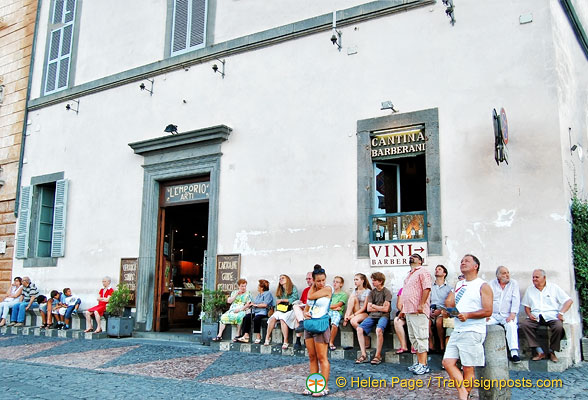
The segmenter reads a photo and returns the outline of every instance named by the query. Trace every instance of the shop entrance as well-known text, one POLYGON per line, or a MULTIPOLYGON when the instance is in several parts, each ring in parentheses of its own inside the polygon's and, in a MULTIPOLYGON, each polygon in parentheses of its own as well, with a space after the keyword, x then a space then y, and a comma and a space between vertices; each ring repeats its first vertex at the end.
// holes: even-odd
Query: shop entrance
MULTIPOLYGON (((169 197, 163 194, 159 213, 158 236, 158 257, 155 287, 154 309, 154 331, 173 331, 190 333, 201 330, 199 317, 201 312, 202 298, 198 294, 203 285, 203 266, 208 243, 209 203, 207 199, 195 200, 175 204, 169 202, 169 197)), ((164 191, 178 186, 203 185, 208 185, 208 182, 199 183, 184 184, 164 187, 164 191)))

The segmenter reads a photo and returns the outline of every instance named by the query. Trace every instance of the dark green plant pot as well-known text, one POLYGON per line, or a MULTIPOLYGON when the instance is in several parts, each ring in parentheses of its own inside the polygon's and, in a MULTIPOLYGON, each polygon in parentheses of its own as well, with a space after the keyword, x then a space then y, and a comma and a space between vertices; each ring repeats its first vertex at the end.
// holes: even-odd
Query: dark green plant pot
POLYGON ((205 345, 210 345, 212 338, 216 337, 218 330, 218 323, 216 322, 202 322, 202 329, 201 333, 202 343, 205 345))
POLYGON ((132 336, 134 321, 133 317, 114 317, 110 316, 107 321, 107 335, 111 337, 118 337, 116 338, 124 337, 128 337, 132 336))

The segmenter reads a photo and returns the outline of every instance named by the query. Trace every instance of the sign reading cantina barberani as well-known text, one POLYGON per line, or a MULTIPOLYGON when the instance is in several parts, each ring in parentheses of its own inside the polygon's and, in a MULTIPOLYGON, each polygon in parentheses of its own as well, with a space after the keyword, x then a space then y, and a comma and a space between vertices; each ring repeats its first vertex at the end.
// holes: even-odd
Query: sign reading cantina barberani
POLYGON ((375 132, 371 138, 371 159, 388 159, 397 156, 408 156, 422 154, 425 150, 425 146, 426 138, 424 134, 422 125, 397 129, 375 132))

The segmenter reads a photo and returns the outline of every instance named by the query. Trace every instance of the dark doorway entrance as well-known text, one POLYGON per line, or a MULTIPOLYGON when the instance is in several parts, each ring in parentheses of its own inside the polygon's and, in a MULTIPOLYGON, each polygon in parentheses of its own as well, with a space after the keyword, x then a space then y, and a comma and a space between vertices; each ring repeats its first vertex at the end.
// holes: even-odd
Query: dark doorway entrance
POLYGON ((154 326, 156 331, 185 331, 190 333, 201 330, 199 317, 201 310, 202 298, 198 294, 202 288, 203 278, 203 263, 208 241, 208 227, 209 205, 208 201, 191 204, 160 207, 158 265, 155 299, 154 326))

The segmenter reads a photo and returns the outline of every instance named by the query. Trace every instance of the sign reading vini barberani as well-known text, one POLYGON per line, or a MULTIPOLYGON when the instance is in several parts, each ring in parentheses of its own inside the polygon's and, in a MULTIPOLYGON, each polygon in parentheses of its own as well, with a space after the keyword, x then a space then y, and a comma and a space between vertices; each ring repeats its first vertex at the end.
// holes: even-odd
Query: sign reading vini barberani
POLYGON ((179 184, 167 186, 165 187, 164 200, 165 205, 194 202, 205 200, 208 200, 210 196, 210 181, 204 182, 196 182, 179 184))
POLYGON ((371 158, 374 159, 388 158, 396 156, 406 156, 417 155, 425 151, 425 145, 426 139, 421 126, 375 132, 371 138, 371 158))

